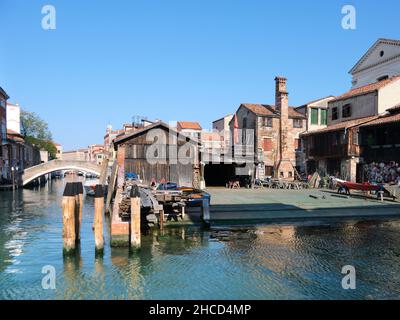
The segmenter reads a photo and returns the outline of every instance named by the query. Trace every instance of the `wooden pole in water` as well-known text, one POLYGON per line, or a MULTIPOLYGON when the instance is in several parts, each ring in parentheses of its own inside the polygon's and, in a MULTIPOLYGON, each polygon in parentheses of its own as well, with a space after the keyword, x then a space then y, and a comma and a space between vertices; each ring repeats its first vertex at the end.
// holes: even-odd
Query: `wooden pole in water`
POLYGON ((131 248, 137 249, 140 248, 141 244, 141 205, 140 194, 139 189, 137 185, 133 185, 131 191, 130 197, 131 201, 131 221, 130 225, 131 229, 131 238, 130 240, 131 248))
POLYGON ((160 210, 159 213, 159 226, 160 230, 163 230, 164 228, 164 208, 160 210))
POLYGON ((207 199, 203 199, 202 202, 201 210, 202 214, 202 218, 206 225, 209 225, 210 221, 210 215, 209 204, 209 200, 207 199))
POLYGON ((83 186, 81 182, 75 182, 74 184, 76 196, 75 197, 76 204, 75 209, 75 225, 76 243, 80 243, 80 238, 81 240, 80 233, 82 221, 83 200, 83 186))
POLYGON ((104 248, 103 225, 104 198, 104 194, 103 187, 102 185, 96 185, 95 189, 94 212, 94 228, 95 244, 95 248, 96 252, 100 253, 102 252, 104 248))
POLYGON ((75 228, 75 203, 76 205, 75 196, 75 189, 73 183, 67 183, 64 192, 62 202, 62 215, 63 227, 62 231, 63 245, 63 253, 66 254, 72 253, 75 249, 75 235, 76 237, 75 228))

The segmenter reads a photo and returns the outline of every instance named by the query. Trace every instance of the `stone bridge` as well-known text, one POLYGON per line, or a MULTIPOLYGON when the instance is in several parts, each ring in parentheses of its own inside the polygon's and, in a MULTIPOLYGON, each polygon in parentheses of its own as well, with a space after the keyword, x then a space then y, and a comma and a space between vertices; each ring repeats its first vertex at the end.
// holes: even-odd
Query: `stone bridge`
POLYGON ((26 186, 25 185, 41 176, 52 172, 64 170, 74 170, 93 173, 100 176, 101 172, 101 166, 91 162, 83 161, 61 160, 53 160, 48 162, 25 169, 22 176, 22 185, 26 186))

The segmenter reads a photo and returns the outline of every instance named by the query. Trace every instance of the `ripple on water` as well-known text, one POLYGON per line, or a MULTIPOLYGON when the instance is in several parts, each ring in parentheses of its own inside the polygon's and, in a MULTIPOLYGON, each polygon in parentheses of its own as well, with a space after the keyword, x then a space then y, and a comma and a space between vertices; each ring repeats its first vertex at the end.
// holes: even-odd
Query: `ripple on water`
POLYGON ((13 200, 0 193, 0 299, 263 299, 366 299, 399 298, 400 276, 400 245, 398 238, 400 227, 400 219, 380 221, 357 220, 344 222, 284 224, 246 227, 218 227, 207 231, 196 228, 176 228, 142 237, 142 247, 139 253, 130 253, 125 249, 111 249, 106 245, 103 259, 95 258, 92 228, 93 206, 92 198, 86 200, 84 209, 80 253, 70 259, 62 259, 60 195, 62 190, 62 181, 56 181, 49 190, 43 189, 39 191, 23 190, 13 200), (346 264, 355 265, 357 272, 357 291, 346 291, 341 288, 341 268, 346 264), (53 265, 56 270, 56 290, 42 290, 41 281, 43 276, 41 272, 43 265, 53 265))

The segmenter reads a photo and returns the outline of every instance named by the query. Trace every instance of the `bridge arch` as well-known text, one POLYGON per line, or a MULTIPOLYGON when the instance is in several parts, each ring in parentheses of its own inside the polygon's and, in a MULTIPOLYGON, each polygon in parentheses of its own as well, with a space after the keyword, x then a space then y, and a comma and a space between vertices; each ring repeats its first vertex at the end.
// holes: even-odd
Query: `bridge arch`
POLYGON ((44 163, 25 169, 22 176, 22 185, 24 186, 29 183, 43 175, 51 173, 56 171, 67 170, 72 170, 88 172, 93 173, 100 176, 101 172, 101 166, 91 162, 83 161, 57 160, 51 160, 51 161, 44 163))

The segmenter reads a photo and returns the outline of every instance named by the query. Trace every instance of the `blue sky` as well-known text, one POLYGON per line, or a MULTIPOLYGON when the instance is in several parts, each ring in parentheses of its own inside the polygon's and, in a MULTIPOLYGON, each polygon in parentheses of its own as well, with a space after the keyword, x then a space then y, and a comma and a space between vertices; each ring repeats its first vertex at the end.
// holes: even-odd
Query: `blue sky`
POLYGON ((138 115, 170 121, 177 120, 198 120, 204 128, 209 128, 212 121, 234 111, 242 102, 263 103, 274 103, 274 76, 281 75, 287 76, 290 105, 298 105, 322 96, 340 94, 350 88, 350 77, 347 73, 374 41, 380 37, 400 39, 398 20, 400 5, 397 0, 363 1, 315 1, 197 0, 134 0, 128 1, 28 0, 0 0, 0 26, 2 42, 0 46, 0 85, 9 93, 11 102, 18 102, 24 107, 41 115, 49 124, 55 140, 68 149, 86 146, 93 143, 102 143, 106 125, 110 123, 116 128, 138 115), (346 4, 353 4, 357 10, 357 30, 344 30, 341 26, 341 7, 346 4), (45 31, 41 27, 41 7, 47 4, 55 5, 57 15, 57 29, 45 31))

